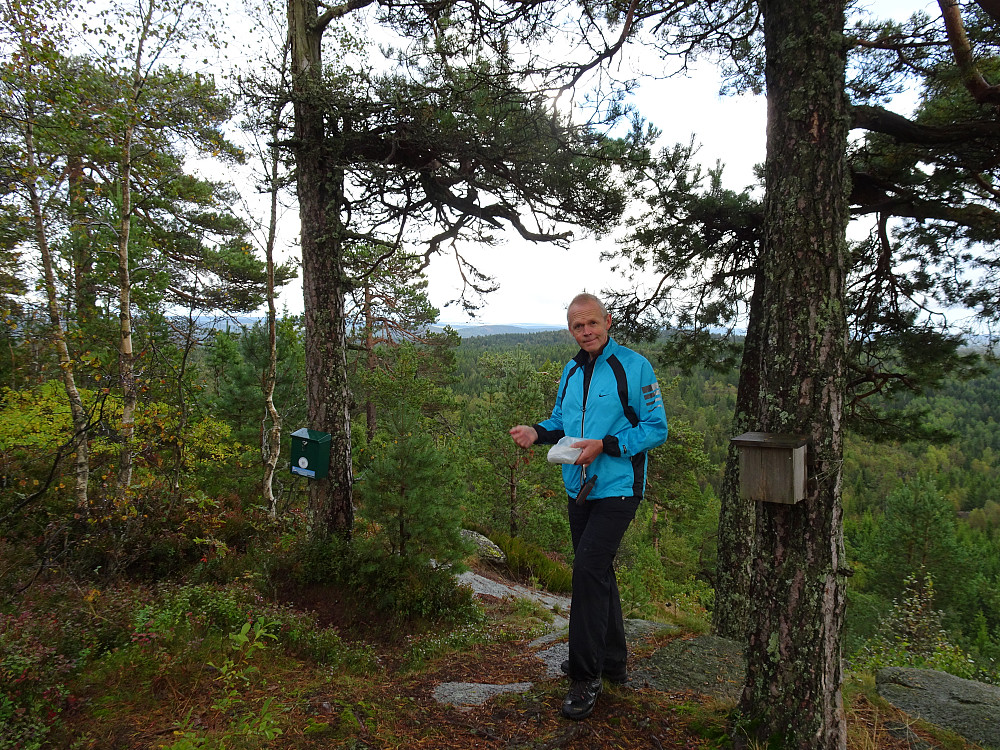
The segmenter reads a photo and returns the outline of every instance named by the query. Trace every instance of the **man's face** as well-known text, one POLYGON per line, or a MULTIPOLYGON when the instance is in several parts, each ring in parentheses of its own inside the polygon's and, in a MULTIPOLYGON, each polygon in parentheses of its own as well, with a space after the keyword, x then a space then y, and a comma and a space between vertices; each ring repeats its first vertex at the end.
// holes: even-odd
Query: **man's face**
POLYGON ((608 340, 611 323, 611 314, 602 314, 600 306, 592 302, 584 302, 570 306, 568 313, 568 320, 569 330, 581 348, 593 356, 599 352, 608 340))

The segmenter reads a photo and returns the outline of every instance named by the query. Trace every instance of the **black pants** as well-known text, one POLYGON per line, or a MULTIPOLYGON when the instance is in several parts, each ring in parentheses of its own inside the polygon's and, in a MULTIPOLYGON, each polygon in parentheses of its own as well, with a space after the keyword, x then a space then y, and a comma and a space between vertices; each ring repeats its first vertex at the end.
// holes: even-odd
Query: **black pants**
POLYGON ((572 593, 569 632, 569 676, 575 680, 589 680, 601 676, 602 672, 619 672, 626 667, 627 651, 622 612, 613 563, 621 541, 638 508, 640 497, 614 497, 586 501, 583 505, 577 505, 573 499, 569 499, 569 520, 575 557, 573 566, 572 593))

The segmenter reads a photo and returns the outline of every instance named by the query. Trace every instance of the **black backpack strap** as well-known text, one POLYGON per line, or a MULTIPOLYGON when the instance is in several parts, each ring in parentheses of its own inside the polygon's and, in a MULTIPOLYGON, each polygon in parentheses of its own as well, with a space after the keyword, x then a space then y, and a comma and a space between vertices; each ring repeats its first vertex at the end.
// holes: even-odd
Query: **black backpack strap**
POLYGON ((628 386, 626 374, 623 366, 616 356, 613 355, 608 357, 607 362, 611 367, 616 379, 618 394, 623 410, 625 416, 633 427, 637 426, 640 421, 635 411, 628 401, 628 386))
POLYGON ((566 377, 560 400, 561 402, 565 397, 565 395, 569 385, 570 380, 577 369, 579 369, 581 366, 578 362, 569 372, 566 377))

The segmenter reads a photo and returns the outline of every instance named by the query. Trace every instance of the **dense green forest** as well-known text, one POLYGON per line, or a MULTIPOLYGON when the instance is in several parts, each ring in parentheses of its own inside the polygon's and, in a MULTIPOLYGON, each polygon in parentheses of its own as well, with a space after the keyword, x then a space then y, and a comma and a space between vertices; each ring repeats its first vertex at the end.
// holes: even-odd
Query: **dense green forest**
MULTIPOLYGON (((972 380, 947 380, 942 387, 926 394, 901 396, 890 408, 920 414, 928 427, 946 436, 939 442, 875 442, 853 434, 848 437, 844 468, 845 539, 855 574, 850 581, 845 653, 856 660, 921 659, 925 655, 875 653, 889 647, 906 650, 902 642, 915 636, 895 631, 903 611, 915 609, 936 626, 920 634, 921 644, 942 667, 996 681, 1000 644, 1000 490, 996 460, 1000 430, 997 411, 1000 400, 1000 369, 993 367, 972 380)), ((708 513, 720 484, 735 397, 737 372, 719 373, 701 369, 686 375, 659 356, 656 345, 639 346, 656 364, 674 437, 695 438, 706 459, 697 472, 700 500, 657 497, 654 502, 676 507, 673 530, 680 560, 699 559, 696 567, 677 568, 678 559, 664 558, 663 574, 678 586, 683 579, 675 574, 680 568, 711 585, 713 571, 710 555, 704 554, 711 523, 697 514, 708 513)), ((567 333, 501 335, 466 339, 456 353, 461 377, 454 390, 471 399, 486 383, 476 366, 477 358, 487 351, 523 351, 537 367, 551 371, 573 344, 567 333)))
MULTIPOLYGON (((423 343, 380 348, 374 369, 366 352, 351 359, 358 512, 351 552, 335 540, 323 552, 303 540, 307 480, 288 472, 290 432, 304 425, 302 332, 298 319, 284 318, 278 327, 279 372, 275 399, 286 425, 274 508, 264 506, 262 491, 264 327, 207 331, 205 343, 194 347, 183 386, 186 418, 182 427, 168 369, 151 378, 140 407, 135 485, 123 501, 115 497, 108 468, 116 439, 114 405, 96 375, 84 398, 103 427, 90 443, 101 485, 86 513, 75 504, 67 446, 72 434, 72 416, 45 368, 29 376, 27 361, 10 360, 0 422, 0 465, 4 482, 2 556, 5 596, 0 614, 4 676, 36 681, 33 689, 8 694, 4 721, 21 730, 57 703, 47 691, 70 682, 71 672, 100 664, 148 628, 155 640, 159 618, 234 606, 252 590, 271 598, 285 587, 320 577, 350 581, 394 618, 455 619, 469 605, 430 578, 417 586, 413 566, 460 560, 469 553, 457 533, 462 526, 542 552, 553 566, 572 561, 561 486, 541 447, 527 460, 505 433, 512 424, 546 417, 563 362, 575 349, 568 332, 466 338, 443 334, 423 343), (98 628, 84 617, 55 645, 41 646, 53 622, 32 607, 50 611, 83 603, 107 622, 98 628), (206 592, 241 579, 251 586, 225 595, 206 592), (116 617, 132 623, 122 633, 109 625, 116 617), (149 598, 155 590, 172 591, 166 601, 149 598)), ((926 411, 926 419, 954 436, 946 442, 874 443, 852 436, 844 462, 845 536, 852 565, 845 650, 854 669, 865 670, 886 664, 923 665, 995 682, 1000 651, 1000 514, 993 457, 1000 431, 995 415, 1000 368, 991 367, 978 377, 899 402, 898 409, 926 411)), ((711 609, 719 487, 736 387, 736 372, 683 371, 661 360, 658 344, 639 345, 657 366, 672 436, 651 458, 648 496, 617 560, 627 615, 660 620, 671 610, 706 619, 711 609)), ((528 575, 539 584, 565 590, 567 583, 542 565, 527 565, 528 575)), ((330 648, 316 632, 299 634, 318 649, 330 648)), ((31 342, 21 341, 14 353, 29 352, 31 342)))

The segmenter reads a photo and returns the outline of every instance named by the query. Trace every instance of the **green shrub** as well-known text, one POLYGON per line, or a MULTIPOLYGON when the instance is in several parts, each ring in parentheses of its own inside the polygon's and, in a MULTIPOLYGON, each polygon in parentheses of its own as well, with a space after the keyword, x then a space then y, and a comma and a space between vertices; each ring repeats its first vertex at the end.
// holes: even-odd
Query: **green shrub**
POLYGON ((378 545, 365 540, 356 540, 355 547, 359 553, 356 566, 348 575, 349 583, 358 596, 369 602, 392 623, 397 624, 410 621, 461 623, 475 620, 481 615, 471 590, 458 584, 453 569, 428 565, 414 565, 412 560, 396 556, 386 556, 378 545))
POLYGON ((521 539, 502 532, 481 531, 503 551, 506 557, 506 565, 513 574, 523 580, 535 582, 549 591, 556 593, 568 593, 572 591, 572 570, 566 565, 547 556, 542 549, 521 539))
POLYGON ((349 541, 339 538, 323 540, 305 539, 288 547, 275 557, 270 569, 271 586, 291 585, 296 586, 327 585, 341 589, 361 604, 374 610, 388 625, 397 626, 405 622, 416 621, 463 623, 476 620, 480 615, 471 591, 457 583, 454 568, 430 564, 397 555, 388 554, 379 539, 358 536, 349 541))
POLYGON ((380 428, 373 439, 358 451, 359 475, 356 491, 360 516, 368 526, 370 540, 379 543, 390 556, 406 558, 413 564, 422 564, 434 560, 439 564, 451 565, 462 559, 470 551, 460 535, 462 484, 451 457, 428 433, 418 410, 400 407, 384 415, 385 428, 380 428))
POLYGON ((951 642, 942 626, 943 612, 933 609, 934 593, 933 576, 922 572, 919 576, 912 574, 905 579, 903 599, 894 603, 888 614, 882 621, 876 635, 867 641, 851 661, 851 668, 857 671, 874 672, 889 666, 939 670, 962 678, 1000 684, 1000 676, 992 663, 981 665, 959 646, 951 642))
POLYGON ((223 587, 204 584, 176 585, 162 586, 158 598, 137 608, 133 616, 133 641, 169 640, 192 633, 204 635, 211 632, 229 631, 254 618, 255 614, 259 617, 262 610, 262 598, 247 587, 232 585, 223 587))

